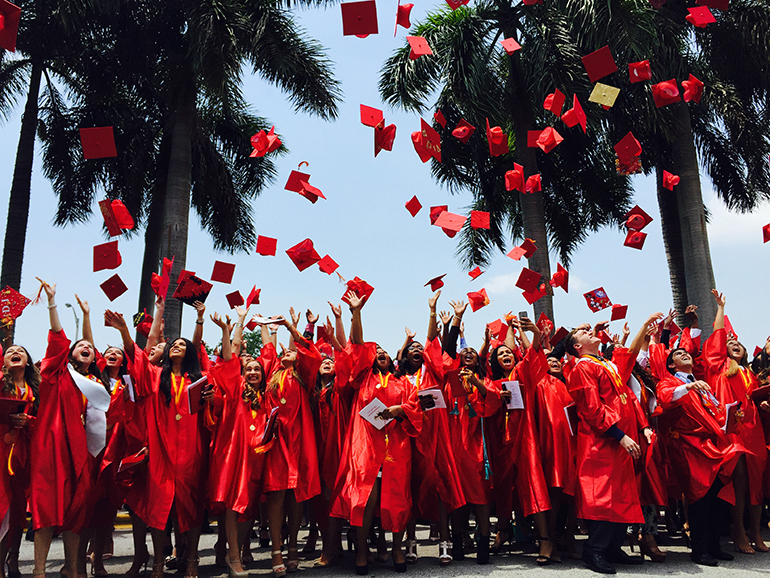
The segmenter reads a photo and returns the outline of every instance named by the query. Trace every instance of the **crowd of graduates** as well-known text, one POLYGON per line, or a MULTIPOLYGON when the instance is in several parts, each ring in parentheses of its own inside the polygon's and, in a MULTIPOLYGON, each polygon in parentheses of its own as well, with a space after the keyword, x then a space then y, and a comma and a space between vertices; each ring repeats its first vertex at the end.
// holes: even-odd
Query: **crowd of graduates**
POLYGON ((659 516, 676 530, 677 512, 695 563, 713 566, 734 557, 722 549, 722 516, 727 522, 736 553, 767 552, 761 536, 762 507, 770 492, 767 452, 770 439, 770 339, 749 364, 746 350, 724 320, 725 298, 714 290, 718 311, 711 335, 701 343, 696 306, 687 307, 688 327, 672 336, 673 312, 652 314, 632 339, 627 324, 622 335, 608 336, 606 324, 579 326, 552 344, 552 325, 537 324, 521 314, 487 329, 479 350, 465 343, 462 320, 467 303, 450 301, 450 312, 436 312, 440 290, 430 298, 427 336, 421 344, 410 330, 394 358, 363 333, 362 310, 367 297, 350 290, 344 297, 353 318, 346 334, 341 306, 329 303, 334 319, 316 327, 318 316, 307 310, 305 331, 299 332, 300 315, 248 318, 248 308, 237 307, 235 323, 215 313, 208 318, 221 332, 221 345, 209 356, 202 341, 206 306, 196 301, 198 317, 192 339, 163 337, 164 300, 160 297, 145 348, 137 347, 121 314, 105 310, 104 323, 118 331, 123 345, 99 351, 92 339, 88 302, 78 300, 85 316, 83 338, 72 343, 64 334, 57 311, 55 285, 43 283, 51 319, 45 358, 36 365, 25 348, 17 343, 4 349, 0 401, 0 577, 19 578, 19 548, 29 511, 34 532, 34 576, 43 576, 53 535, 61 533, 65 552, 64 578, 84 578, 90 558, 92 576, 106 576, 104 553, 119 508, 128 508, 133 526, 134 561, 126 576, 140 576, 151 557, 145 538, 149 529, 153 546, 152 578, 163 578, 169 527, 177 532, 175 565, 186 578, 198 576, 198 545, 205 516, 218 519, 217 563, 233 578, 246 578, 251 529, 258 520, 261 546, 271 546, 273 575, 278 578, 299 568, 298 532, 304 515, 311 523, 309 541, 321 533, 322 553, 313 566, 332 566, 343 554, 341 539, 346 522, 357 574, 367 574, 370 563, 389 561, 399 573, 418 560, 417 520, 434 522, 441 566, 464 559, 472 550, 479 565, 511 546, 515 533, 528 533, 538 541, 537 564, 545 566, 566 557, 581 559, 595 572, 615 573, 615 565, 666 561, 656 541, 659 516), (256 358, 245 352, 244 325, 260 324, 262 346, 256 358), (628 540, 643 556, 628 555, 621 547, 628 540), (278 338, 281 326, 290 333, 286 348, 278 338), (471 514, 475 522, 475 537, 469 535, 471 514))

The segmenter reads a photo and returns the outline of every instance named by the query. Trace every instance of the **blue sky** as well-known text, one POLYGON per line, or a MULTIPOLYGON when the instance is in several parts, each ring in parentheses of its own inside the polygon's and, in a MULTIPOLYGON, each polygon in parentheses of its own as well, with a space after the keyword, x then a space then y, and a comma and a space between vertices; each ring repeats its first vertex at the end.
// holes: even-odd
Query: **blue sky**
MULTIPOLYGON (((447 204, 452 212, 467 214, 470 194, 451 196, 431 180, 429 166, 420 162, 409 137, 420 126, 420 117, 383 107, 377 89, 380 67, 393 50, 404 43, 405 30, 392 35, 397 3, 379 1, 378 10, 380 34, 363 39, 342 36, 340 7, 300 12, 297 18, 328 50, 345 95, 337 121, 325 122, 294 111, 279 90, 252 76, 245 81, 244 93, 256 112, 270 119, 291 153, 276 160, 280 177, 253 202, 257 233, 279 239, 276 257, 263 257, 254 253, 230 255, 215 252, 192 212, 187 267, 208 280, 215 260, 233 261, 237 267, 231 286, 217 283, 207 303, 209 311, 227 311, 226 294, 238 289, 245 297, 254 284, 262 289, 261 304, 255 310, 264 315, 287 314, 290 306, 329 315, 328 299, 338 304, 344 290, 336 275, 328 276, 313 266, 300 274, 284 251, 309 236, 322 256, 327 253, 340 264, 339 272, 348 279, 358 275, 376 288, 363 313, 365 339, 377 340, 394 355, 404 339, 404 326, 417 331, 418 339, 425 339, 430 289, 422 286, 431 278, 446 273, 439 309, 448 309, 448 299, 466 299, 467 292, 486 288, 492 303, 475 313, 466 312, 466 335, 471 345, 480 346, 484 324, 512 311, 531 310, 514 284, 524 264, 499 254, 483 275, 472 281, 455 257, 456 242, 428 222, 428 206, 447 204), (398 125, 394 150, 373 157, 373 130, 359 123, 359 104, 385 109, 386 122, 398 125), (304 160, 313 185, 326 195, 314 205, 299 195, 283 190, 288 174, 304 160), (425 208, 413 219, 403 206, 415 194, 425 208)), ((32 298, 38 289, 35 275, 57 284, 61 319, 68 335, 74 335, 74 319, 63 303, 75 303, 74 292, 88 300, 93 310, 95 336, 99 349, 120 342, 116 331, 103 327, 101 313, 108 307, 130 316, 136 312, 142 255, 142 235, 118 243, 124 262, 117 270, 130 290, 111 304, 98 286, 115 272, 92 273, 92 246, 105 241, 98 211, 88 223, 62 229, 52 226, 56 200, 42 173, 38 147, 35 163, 29 224, 21 290, 32 298)), ((633 332, 651 311, 667 311, 672 302, 653 179, 642 177, 635 179, 635 201, 653 217, 643 251, 623 247, 624 232, 607 228, 590 237, 574 256, 570 269, 569 295, 557 288, 554 304, 557 327, 608 319, 608 310, 592 314, 581 294, 602 285, 614 303, 629 304, 628 318, 633 332)), ((770 276, 762 261, 762 226, 770 222, 770 211, 766 205, 751 215, 728 213, 712 193, 708 177, 701 171, 703 195, 712 215, 709 231, 714 271, 719 289, 727 294, 727 314, 750 351, 770 334, 761 299, 770 276)), ((0 227, 4 229, 20 120, 18 113, 0 127, 0 227)), ((16 337, 39 360, 45 349, 48 310, 42 304, 29 307, 18 321, 16 337)), ((412 13, 412 24, 440 4, 417 3, 412 13)), ((182 333, 191 336, 195 314, 186 306, 182 333)), ((217 328, 208 322, 203 339, 219 341, 217 328)), ((613 322, 613 331, 619 331, 623 322, 613 322)))

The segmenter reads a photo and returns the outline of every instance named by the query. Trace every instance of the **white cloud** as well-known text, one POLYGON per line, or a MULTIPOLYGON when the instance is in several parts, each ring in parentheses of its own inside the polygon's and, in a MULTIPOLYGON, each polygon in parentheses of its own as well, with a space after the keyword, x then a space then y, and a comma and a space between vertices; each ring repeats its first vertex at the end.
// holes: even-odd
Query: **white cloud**
POLYGON ((729 211, 724 204, 713 192, 709 191, 705 196, 707 205, 711 212, 710 222, 708 228, 709 244, 728 245, 738 245, 747 244, 756 245, 762 243, 762 229, 770 220, 770 209, 769 205, 764 205, 753 212, 745 214, 729 211))

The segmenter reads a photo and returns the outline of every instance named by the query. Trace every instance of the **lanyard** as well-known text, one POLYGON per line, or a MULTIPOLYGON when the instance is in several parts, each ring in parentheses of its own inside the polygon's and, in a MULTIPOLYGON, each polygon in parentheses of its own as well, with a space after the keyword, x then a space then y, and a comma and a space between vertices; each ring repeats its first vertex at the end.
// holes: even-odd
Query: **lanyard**
POLYGON ((603 367, 607 373, 609 375, 614 388, 621 401, 625 405, 627 402, 627 395, 622 391, 623 385, 621 378, 614 366, 614 365, 598 357, 588 354, 582 357, 603 367))
POLYGON ((384 379, 382 373, 380 373, 379 376, 379 384, 375 387, 384 389, 388 387, 388 383, 391 375, 390 373, 385 374, 385 375, 384 379))
POLYGON ((176 376, 171 372, 172 387, 172 391, 174 396, 175 406, 179 407, 180 402, 185 380, 184 376, 180 376, 180 381, 178 386, 177 383, 176 376))
POLYGON ((747 393, 750 391, 752 383, 750 377, 747 376, 747 372, 745 368, 739 366, 739 373, 741 376, 744 387, 747 393))
POLYGON ((414 385, 416 390, 419 390, 421 382, 421 379, 422 367, 412 376, 407 376, 410 382, 414 385))

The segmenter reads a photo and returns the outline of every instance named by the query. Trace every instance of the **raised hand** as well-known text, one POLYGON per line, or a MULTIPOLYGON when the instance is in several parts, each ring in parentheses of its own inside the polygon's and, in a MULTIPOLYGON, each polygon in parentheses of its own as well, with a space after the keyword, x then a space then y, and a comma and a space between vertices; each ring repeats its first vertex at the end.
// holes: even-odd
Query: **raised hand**
POLYGON ((672 308, 669 312, 665 317, 663 321, 663 325, 664 329, 667 329, 674 318, 676 314, 676 310, 672 308))
POLYGON ((49 301, 53 299, 56 293, 56 284, 51 285, 41 279, 37 277, 35 278, 41 283, 49 301))
POLYGON ((236 306, 235 309, 237 315, 241 323, 247 316, 249 311, 249 308, 241 308, 240 306, 236 306))
POLYGON ((468 304, 462 300, 458 301, 451 301, 450 299, 449 304, 454 310, 455 316, 462 317, 466 309, 468 304))
POLYGON ((329 301, 327 301, 330 307, 335 318, 340 318, 342 314, 341 311, 341 307, 340 305, 336 305, 336 306, 329 301))
POLYGON ((364 303, 363 299, 357 296, 356 292, 349 290, 346 295, 349 305, 351 311, 356 310, 360 310, 364 303))
POLYGON ((429 306, 431 310, 435 309, 437 301, 441 294, 441 290, 438 290, 429 300, 429 306))
POLYGON ((447 326, 452 319, 452 314, 448 312, 444 311, 439 312, 439 317, 440 319, 442 324, 447 326))
POLYGON ((215 312, 210 316, 211 321, 221 329, 229 329, 229 320, 223 320, 219 313, 215 312))
POLYGON ((625 339, 626 338, 630 335, 630 329, 628 323, 629 322, 625 322, 623 326, 622 333, 625 339))
POLYGON ((75 296, 76 300, 82 311, 84 315, 89 315, 90 313, 90 309, 89 305, 87 301, 81 300, 77 294, 75 294, 75 296))
POLYGON ((715 299, 718 306, 720 307, 724 307, 726 302, 726 300, 723 293, 719 293, 716 289, 712 289, 711 292, 715 299))
POLYGON ((296 313, 293 307, 290 307, 290 315, 292 322, 293 327, 297 327, 300 320, 300 314, 296 313))
POLYGON ((319 317, 317 314, 313 314, 311 310, 307 308, 306 314, 306 318, 308 323, 310 324, 314 324, 318 321, 319 317))
POLYGON ((416 333, 408 328, 409 327, 405 327, 405 332, 407 340, 409 341, 413 340, 416 335, 416 333))
POLYGON ((205 312, 206 308, 204 303, 200 301, 193 301, 193 306, 196 310, 197 311, 198 319, 203 319, 205 312))
POLYGON ((105 326, 115 328, 119 330, 123 328, 127 328, 126 322, 121 314, 114 312, 110 310, 105 310, 104 315, 104 320, 105 326))

